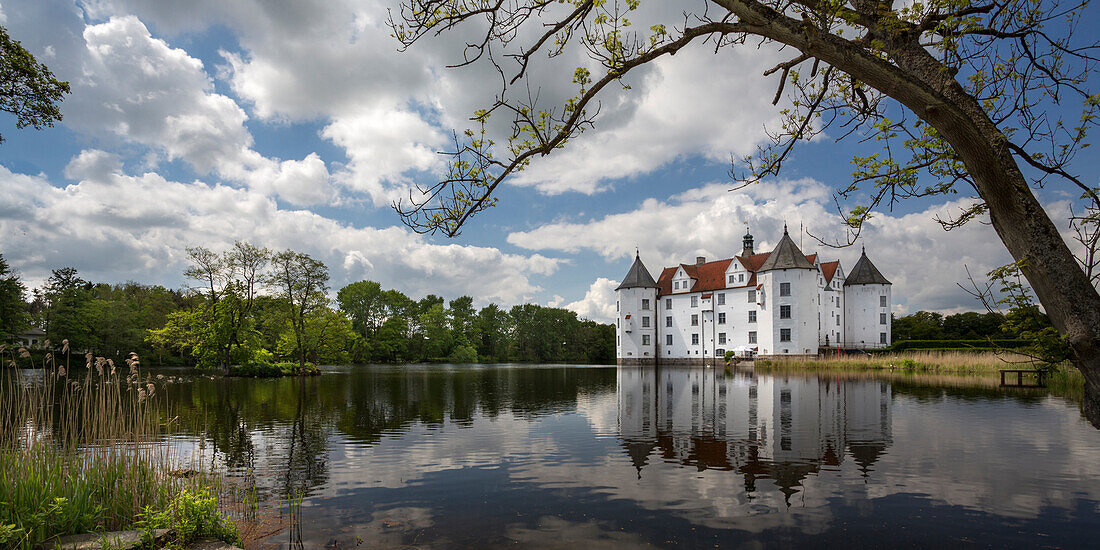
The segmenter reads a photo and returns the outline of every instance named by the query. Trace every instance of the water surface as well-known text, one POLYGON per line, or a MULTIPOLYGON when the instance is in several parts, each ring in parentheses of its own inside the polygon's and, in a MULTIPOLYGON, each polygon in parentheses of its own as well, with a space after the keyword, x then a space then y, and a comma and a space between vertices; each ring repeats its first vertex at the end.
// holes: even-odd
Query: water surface
POLYGON ((186 373, 164 391, 181 418, 175 441, 235 477, 255 477, 260 498, 271 502, 302 495, 300 528, 281 531, 262 542, 269 548, 367 547, 371 548, 522 547, 545 548, 851 546, 1091 547, 1100 537, 1100 434, 1082 418, 1075 402, 1035 391, 942 387, 831 375, 781 376, 702 369, 529 366, 364 366, 327 369, 320 378, 267 380, 228 379, 186 373))

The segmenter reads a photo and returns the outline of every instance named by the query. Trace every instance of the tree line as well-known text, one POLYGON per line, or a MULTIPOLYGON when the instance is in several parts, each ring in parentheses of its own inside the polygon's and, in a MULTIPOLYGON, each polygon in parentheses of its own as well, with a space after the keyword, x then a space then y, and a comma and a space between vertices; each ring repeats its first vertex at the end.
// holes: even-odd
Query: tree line
POLYGON ((339 364, 378 362, 518 362, 613 363, 615 359, 614 326, 578 318, 572 311, 526 303, 505 309, 494 303, 477 310, 470 295, 448 300, 433 294, 417 299, 373 281, 360 281, 344 286, 330 299, 328 266, 306 254, 289 250, 277 252, 240 241, 221 254, 204 247, 188 248, 189 265, 183 274, 193 285, 179 290, 133 282, 117 285, 85 281, 73 267, 56 268, 42 288, 35 288, 26 300, 26 288, 0 256, 0 342, 10 342, 30 327, 41 328, 55 345, 67 338, 71 349, 119 358, 133 351, 158 364, 183 364, 222 369, 254 360, 288 360, 300 363, 339 364))

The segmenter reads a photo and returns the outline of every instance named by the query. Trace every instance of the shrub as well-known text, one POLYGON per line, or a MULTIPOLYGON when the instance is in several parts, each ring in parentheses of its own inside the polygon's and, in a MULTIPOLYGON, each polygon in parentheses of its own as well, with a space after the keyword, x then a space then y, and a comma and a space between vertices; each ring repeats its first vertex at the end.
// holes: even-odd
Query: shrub
POLYGON ((217 511, 217 499, 207 489, 203 488, 196 491, 184 489, 179 492, 168 507, 159 512, 147 506, 134 524, 138 529, 144 531, 146 542, 153 542, 156 529, 171 529, 173 539, 166 542, 173 547, 181 547, 203 537, 213 537, 229 543, 240 543, 236 525, 217 511))
POLYGON ((452 363, 462 364, 467 363, 475 363, 478 361, 478 357, 476 349, 469 345, 461 345, 456 346, 448 358, 448 361, 452 363))

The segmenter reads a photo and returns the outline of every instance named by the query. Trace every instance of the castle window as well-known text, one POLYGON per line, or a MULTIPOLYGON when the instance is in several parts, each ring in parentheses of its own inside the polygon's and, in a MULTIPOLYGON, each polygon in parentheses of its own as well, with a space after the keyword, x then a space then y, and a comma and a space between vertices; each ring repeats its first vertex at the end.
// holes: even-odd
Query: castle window
POLYGON ((780 329, 780 342, 791 342, 791 329, 780 329))
POLYGON ((791 305, 780 305, 780 319, 791 319, 791 305))
POLYGON ((649 310, 650 308, 650 300, 648 299, 642 299, 641 308, 643 310, 649 310))
POLYGON ((650 344, 650 335, 642 335, 642 345, 645 346, 649 346, 650 344))
POLYGON ((757 312, 755 311, 749 311, 748 314, 748 322, 753 323, 757 322, 757 312))
POLYGON ((666 319, 666 327, 672 327, 672 316, 667 316, 666 319))
POLYGON ((756 290, 749 290, 748 295, 748 302, 750 303, 754 303, 757 301, 756 296, 756 290))
POLYGON ((717 305, 725 305, 725 294, 720 292, 717 296, 717 305))
POLYGON ((725 344, 726 342, 726 333, 719 333, 718 336, 718 343, 721 344, 725 344))
POLYGON ((888 307, 887 304, 887 296, 881 294, 880 299, 880 307, 888 307))
POLYGON ((757 343, 757 332, 755 331, 750 331, 748 334, 748 343, 753 344, 757 343))
POLYGON ((649 328, 650 326, 650 317, 648 316, 643 316, 642 319, 642 327, 645 328, 649 328))
POLYGON ((692 336, 692 345, 698 345, 699 341, 699 336, 697 333, 693 333, 692 336))
POLYGON ((672 346, 673 344, 673 337, 671 334, 667 334, 666 337, 666 345, 668 346, 672 346))
POLYGON ((791 296, 791 287, 789 282, 780 283, 780 296, 791 296))
POLYGON ((880 343, 882 344, 886 344, 887 342, 887 333, 883 332, 881 333, 880 334, 880 343))
POLYGON ((726 320, 726 313, 721 311, 718 315, 718 324, 725 324, 726 320))
POLYGON ((887 314, 885 313, 880 313, 880 324, 884 324, 883 325, 887 324, 887 314))
POLYGON ((671 298, 667 298, 665 301, 665 305, 666 309, 671 309, 672 307, 672 300, 671 298))
POLYGON ((694 314, 692 315, 691 316, 691 326, 698 326, 699 324, 699 318, 698 314, 694 314))
POLYGON ((698 307, 698 296, 691 296, 691 307, 698 307))

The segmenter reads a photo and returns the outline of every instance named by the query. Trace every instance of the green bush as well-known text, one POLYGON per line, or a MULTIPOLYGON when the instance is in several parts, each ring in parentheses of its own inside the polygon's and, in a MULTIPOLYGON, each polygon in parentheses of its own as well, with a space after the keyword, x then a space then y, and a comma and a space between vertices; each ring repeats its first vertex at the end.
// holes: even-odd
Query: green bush
POLYGON ((456 346, 448 358, 448 362, 459 364, 476 363, 478 360, 477 350, 472 346, 468 345, 461 345, 456 346))
POLYGON ((320 372, 313 363, 307 363, 304 369, 300 369, 298 362, 284 362, 274 363, 257 360, 253 360, 243 364, 231 366, 228 373, 229 376, 262 378, 269 377, 297 376, 304 375, 316 375, 320 372))
POLYGON ((193 492, 186 489, 182 489, 166 509, 159 511, 146 507, 135 523, 136 528, 145 532, 146 543, 152 543, 156 529, 171 529, 172 539, 166 542, 171 547, 180 548, 200 538, 213 537, 232 544, 239 544, 240 540, 237 527, 233 522, 218 512, 216 499, 206 487, 193 492))

